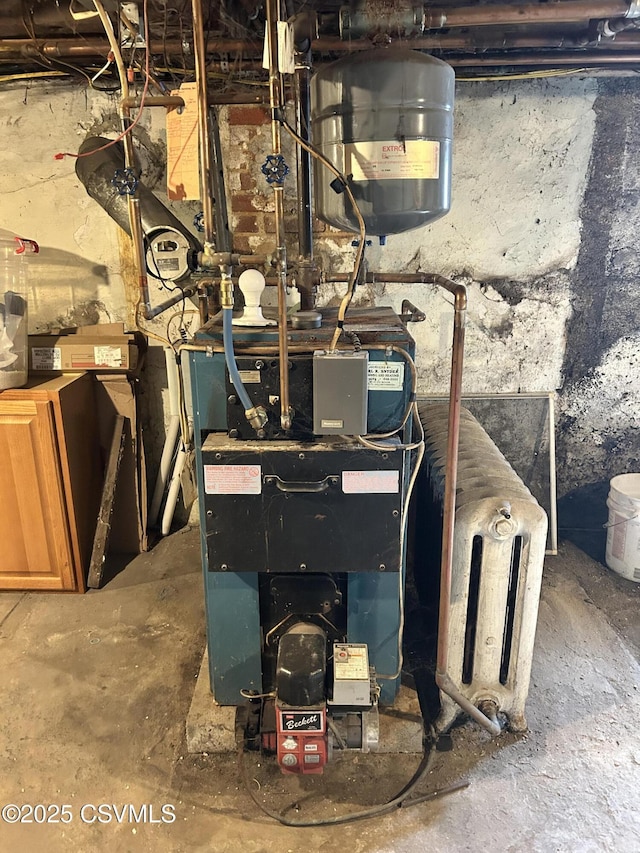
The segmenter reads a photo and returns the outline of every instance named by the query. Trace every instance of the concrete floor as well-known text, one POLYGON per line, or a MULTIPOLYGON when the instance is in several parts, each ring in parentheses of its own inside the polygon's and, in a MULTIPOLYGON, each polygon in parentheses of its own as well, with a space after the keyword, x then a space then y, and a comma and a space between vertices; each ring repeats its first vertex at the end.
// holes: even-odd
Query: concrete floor
MULTIPOLYGON (((530 731, 524 738, 505 734, 497 742, 469 723, 454 730, 452 752, 439 753, 426 785, 437 787, 465 778, 470 787, 439 800, 368 822, 327 829, 286 829, 262 816, 244 792, 233 757, 190 756, 185 749, 185 722, 205 642, 197 531, 185 530, 162 541, 153 551, 136 559, 101 591, 80 595, 0 594, 0 648, 3 683, 0 722, 0 802, 69 805, 70 823, 11 825, 0 823, 0 851, 204 851, 252 853, 314 851, 476 851, 610 851, 636 853, 640 848, 640 665, 640 586, 621 580, 568 542, 547 564, 528 712, 530 731), (163 804, 175 806, 174 823, 82 822, 95 817, 94 805, 153 805, 151 817, 160 822, 163 804)), ((417 765, 417 757, 353 757, 333 763, 322 778, 284 778, 271 763, 260 766, 255 756, 249 759, 249 774, 260 797, 277 810, 295 802, 293 817, 326 817, 379 802, 400 789, 417 765)))

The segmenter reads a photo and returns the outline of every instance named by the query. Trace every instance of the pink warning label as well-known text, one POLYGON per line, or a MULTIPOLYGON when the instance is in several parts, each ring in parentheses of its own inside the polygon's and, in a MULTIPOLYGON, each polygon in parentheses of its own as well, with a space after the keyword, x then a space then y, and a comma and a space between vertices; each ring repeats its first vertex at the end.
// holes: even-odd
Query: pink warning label
POLYGON ((257 465, 204 465, 204 477, 205 493, 210 494, 228 495, 233 494, 252 494, 257 495, 261 493, 262 480, 261 473, 261 466, 257 465))
POLYGON ((399 472, 392 470, 380 470, 376 471, 342 471, 342 489, 345 494, 394 494, 399 492, 399 472))

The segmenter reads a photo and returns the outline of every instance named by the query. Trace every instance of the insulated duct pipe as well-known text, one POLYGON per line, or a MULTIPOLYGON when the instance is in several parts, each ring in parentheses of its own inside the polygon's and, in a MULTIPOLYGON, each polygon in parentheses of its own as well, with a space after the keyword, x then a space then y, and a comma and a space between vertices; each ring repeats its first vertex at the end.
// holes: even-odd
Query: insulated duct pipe
MULTIPOLYGON (((132 236, 127 197, 118 193, 114 187, 112 181, 117 170, 121 170, 125 164, 124 147, 122 142, 109 145, 113 140, 98 136, 85 139, 78 150, 81 156, 76 159, 75 172, 89 194, 128 235, 132 236), (91 156, 84 156, 94 151, 91 156)), ((145 236, 164 230, 174 231, 184 236, 195 253, 199 248, 199 244, 184 225, 173 214, 153 193, 139 180, 136 192, 140 207, 140 219, 142 230, 145 236)))

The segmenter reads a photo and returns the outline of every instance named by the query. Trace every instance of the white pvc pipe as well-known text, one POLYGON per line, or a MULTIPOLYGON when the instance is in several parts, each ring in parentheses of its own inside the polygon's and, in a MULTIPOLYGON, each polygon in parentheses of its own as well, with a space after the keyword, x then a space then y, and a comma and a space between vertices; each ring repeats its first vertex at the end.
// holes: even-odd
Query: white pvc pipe
POLYGON ((154 526, 157 522, 160 509, 171 470, 171 466, 174 454, 175 445, 180 429, 180 419, 178 415, 172 415, 168 426, 152 500, 149 512, 149 525, 154 526))
POLYGON ((182 443, 178 452, 172 474, 162 519, 162 535, 165 536, 169 534, 181 484, 181 477, 188 455, 182 443))
POLYGON ((178 367, 177 369, 176 357, 174 350, 166 346, 164 349, 167 377, 167 382, 169 401, 169 411, 172 416, 180 414, 179 413, 178 367))
POLYGON ((176 360, 174 350, 165 346, 164 351, 166 366, 170 418, 167 430, 149 514, 149 525, 154 526, 157 522, 165 490, 169 479, 176 442, 180 428, 179 405, 179 387, 176 360))

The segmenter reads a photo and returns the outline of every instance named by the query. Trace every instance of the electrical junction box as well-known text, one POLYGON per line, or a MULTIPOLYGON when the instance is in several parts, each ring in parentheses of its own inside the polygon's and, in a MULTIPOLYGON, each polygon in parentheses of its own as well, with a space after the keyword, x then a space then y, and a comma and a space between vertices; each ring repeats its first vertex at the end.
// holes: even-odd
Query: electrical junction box
POLYGON ((340 351, 315 351, 313 355, 313 413, 314 435, 343 435, 354 436, 367 434, 368 394, 368 351, 340 351))
POLYGON ((341 706, 371 706, 370 670, 369 666, 368 649, 366 644, 346 643, 334 643, 333 652, 334 677, 333 682, 333 698, 330 704, 341 706))

